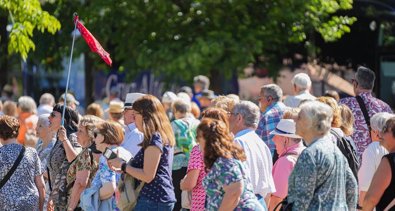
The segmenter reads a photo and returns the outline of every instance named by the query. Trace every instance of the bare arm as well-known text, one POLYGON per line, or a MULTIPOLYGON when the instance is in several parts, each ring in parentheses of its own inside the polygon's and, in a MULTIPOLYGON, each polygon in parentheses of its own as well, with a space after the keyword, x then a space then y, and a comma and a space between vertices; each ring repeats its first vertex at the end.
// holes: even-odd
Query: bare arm
POLYGON ((363 211, 372 211, 379 201, 383 194, 386 188, 389 186, 392 176, 391 170, 389 162, 387 158, 383 158, 380 163, 375 173, 371 184, 368 191, 367 192, 364 200, 363 211))
POLYGON ((200 171, 196 169, 193 169, 188 172, 183 180, 181 180, 180 187, 181 191, 182 190, 190 191, 196 186, 200 171))
MULTIPOLYGON (((270 200, 269 207, 269 211, 274 211, 274 208, 284 199, 273 195, 271 195, 270 200)), ((280 207, 281 209, 281 205, 280 205, 277 210, 279 210, 280 207)))
POLYGON ((238 204, 243 190, 243 185, 242 181, 237 181, 239 182, 235 182, 228 185, 224 185, 223 190, 224 188, 225 193, 223 199, 219 208, 219 211, 225 211, 234 210, 238 204))
POLYGON ((100 200, 104 200, 110 198, 114 193, 116 188, 115 181, 111 181, 113 182, 108 182, 104 183, 102 187, 101 187, 99 191, 100 199, 100 200))
POLYGON ((359 204, 362 208, 363 207, 363 203, 367 192, 365 191, 360 191, 359 194, 359 204))
POLYGON ((62 126, 58 131, 58 137, 59 139, 62 143, 65 150, 66 157, 68 161, 68 162, 72 162, 77 156, 79 152, 75 149, 74 148, 70 141, 67 137, 66 129, 62 126))
POLYGON ((90 171, 88 170, 85 170, 81 171, 77 171, 76 176, 75 182, 72 188, 72 189, 68 206, 68 208, 73 210, 77 207, 80 197, 81 194, 87 186, 90 174, 90 171))
POLYGON ((162 153, 160 149, 158 147, 154 146, 150 146, 145 149, 144 156, 144 165, 143 169, 137 168, 132 167, 128 165, 126 169, 126 173, 138 179, 147 183, 149 183, 155 178, 158 166, 159 166, 160 158, 162 153))
POLYGON ((45 185, 44 180, 42 175, 39 175, 35 177, 35 184, 38 190, 39 194, 39 210, 41 210, 42 211, 43 209, 45 197, 45 185))

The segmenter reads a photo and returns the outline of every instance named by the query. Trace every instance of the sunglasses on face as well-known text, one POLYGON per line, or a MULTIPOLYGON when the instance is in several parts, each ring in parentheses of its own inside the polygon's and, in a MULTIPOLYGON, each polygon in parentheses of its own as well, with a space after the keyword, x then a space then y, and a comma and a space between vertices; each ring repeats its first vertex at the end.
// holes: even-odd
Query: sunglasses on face
POLYGON ((97 137, 100 133, 97 131, 95 131, 94 134, 94 138, 98 138, 97 137))
POLYGON ((52 118, 55 118, 56 116, 54 112, 51 112, 50 115, 52 118))

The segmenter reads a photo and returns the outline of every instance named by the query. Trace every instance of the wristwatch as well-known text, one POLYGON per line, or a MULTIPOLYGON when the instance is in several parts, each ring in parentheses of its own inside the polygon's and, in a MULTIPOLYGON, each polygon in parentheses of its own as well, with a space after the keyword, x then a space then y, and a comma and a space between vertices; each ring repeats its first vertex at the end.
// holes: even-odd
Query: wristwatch
POLYGON ((127 163, 125 162, 123 162, 122 166, 121 164, 121 169, 123 173, 127 173, 126 172, 127 163))

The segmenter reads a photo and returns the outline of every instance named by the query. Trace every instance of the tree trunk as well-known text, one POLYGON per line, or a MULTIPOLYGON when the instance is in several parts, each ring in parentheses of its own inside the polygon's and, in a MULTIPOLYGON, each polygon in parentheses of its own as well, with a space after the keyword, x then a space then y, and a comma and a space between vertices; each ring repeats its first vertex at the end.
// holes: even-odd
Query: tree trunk
POLYGON ((224 80, 221 76, 221 74, 219 70, 214 68, 210 70, 210 85, 209 89, 213 90, 216 94, 222 94, 222 88, 223 80, 224 80))
POLYGON ((0 91, 8 81, 8 37, 6 28, 8 24, 8 15, 0 12, 0 53, 1 51, 0 58, 0 91))
POLYGON ((88 54, 85 54, 85 93, 86 107, 90 104, 94 102, 94 80, 93 61, 89 56, 88 54))

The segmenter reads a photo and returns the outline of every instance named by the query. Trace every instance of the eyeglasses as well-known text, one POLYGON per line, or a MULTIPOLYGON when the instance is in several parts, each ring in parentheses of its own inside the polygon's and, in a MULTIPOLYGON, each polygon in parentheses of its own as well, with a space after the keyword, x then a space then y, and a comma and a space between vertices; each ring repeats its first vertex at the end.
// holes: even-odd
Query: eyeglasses
POLYGON ((50 115, 52 118, 55 118, 56 116, 54 112, 51 112, 50 115))
POLYGON ((351 83, 354 83, 354 81, 357 85, 358 83, 356 79, 351 79, 351 83))

